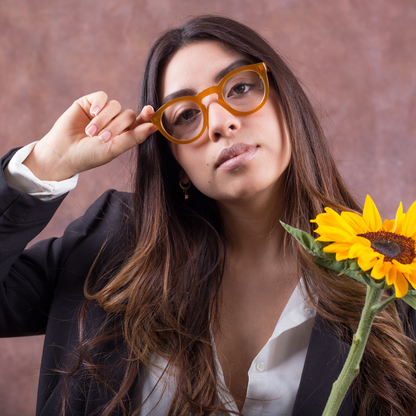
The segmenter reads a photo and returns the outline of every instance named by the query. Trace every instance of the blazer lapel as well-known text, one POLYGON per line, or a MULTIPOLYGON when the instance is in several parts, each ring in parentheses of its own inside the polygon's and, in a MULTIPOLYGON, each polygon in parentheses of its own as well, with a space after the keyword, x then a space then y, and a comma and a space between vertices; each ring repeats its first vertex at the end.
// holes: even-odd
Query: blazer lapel
MULTIPOLYGON (((304 367, 294 407, 293 416, 321 416, 334 383, 338 377, 349 352, 350 346, 338 340, 335 334, 329 329, 325 319, 317 314, 312 331, 304 367)), ((351 396, 348 391, 337 416, 349 416, 353 415, 353 407, 351 396)))

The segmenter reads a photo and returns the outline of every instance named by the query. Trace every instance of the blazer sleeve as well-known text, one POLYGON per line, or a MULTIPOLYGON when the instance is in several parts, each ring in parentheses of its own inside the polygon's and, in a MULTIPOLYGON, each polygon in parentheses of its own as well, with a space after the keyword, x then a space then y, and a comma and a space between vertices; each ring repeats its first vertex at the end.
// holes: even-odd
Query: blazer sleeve
POLYGON ((3 170, 15 151, 11 151, 1 160, 0 183, 0 337, 36 335, 45 333, 50 313, 51 306, 57 298, 56 289, 58 285, 68 291, 66 298, 70 297, 73 287, 79 299, 82 294, 83 283, 94 261, 105 242, 118 226, 121 208, 125 203, 116 191, 110 191, 102 195, 87 211, 81 218, 70 224, 61 238, 54 238, 42 241, 25 250, 26 245, 45 227, 56 211, 65 196, 46 202, 21 192, 9 186, 4 177, 3 170), (63 284, 59 281, 64 278, 69 283, 63 284))

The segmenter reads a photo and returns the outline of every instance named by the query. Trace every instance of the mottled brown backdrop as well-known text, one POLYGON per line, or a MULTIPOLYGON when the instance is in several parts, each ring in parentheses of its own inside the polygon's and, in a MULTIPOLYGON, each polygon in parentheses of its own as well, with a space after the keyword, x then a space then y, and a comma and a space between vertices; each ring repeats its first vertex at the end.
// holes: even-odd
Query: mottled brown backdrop
MULTIPOLYGON (((97 90, 104 90, 125 107, 136 108, 143 63, 150 44, 162 30, 182 22, 189 16, 208 13, 222 14, 242 21, 260 32, 285 55, 309 92, 322 118, 341 171, 361 203, 369 192, 385 217, 393 217, 399 201, 403 201, 406 210, 416 197, 416 116, 416 2, 412 0, 321 0, 317 2, 306 0, 214 0, 206 1, 188 0, 0 0, 0 143, 2 154, 10 148, 26 144, 42 137, 61 113, 78 97, 97 90)), ((43 337, 0 340, 0 415, 5 416, 34 416, 38 373, 43 337)), ((100 193, 110 187, 128 189, 129 173, 127 167, 130 158, 126 156, 107 166, 82 174, 78 188, 68 196, 56 215, 40 237, 59 236, 66 225, 81 214, 100 193)))

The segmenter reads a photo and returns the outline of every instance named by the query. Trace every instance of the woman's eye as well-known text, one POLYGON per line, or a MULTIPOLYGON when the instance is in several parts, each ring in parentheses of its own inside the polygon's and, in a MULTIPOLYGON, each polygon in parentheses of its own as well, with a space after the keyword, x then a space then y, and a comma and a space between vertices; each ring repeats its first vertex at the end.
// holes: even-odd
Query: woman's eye
POLYGON ((176 125, 178 125, 186 123, 193 119, 194 117, 198 115, 200 111, 197 109, 188 109, 183 111, 175 118, 174 123, 176 125))
POLYGON ((238 95, 245 94, 253 88, 255 86, 252 84, 244 83, 240 83, 235 85, 234 85, 230 91, 229 96, 234 95, 238 95))

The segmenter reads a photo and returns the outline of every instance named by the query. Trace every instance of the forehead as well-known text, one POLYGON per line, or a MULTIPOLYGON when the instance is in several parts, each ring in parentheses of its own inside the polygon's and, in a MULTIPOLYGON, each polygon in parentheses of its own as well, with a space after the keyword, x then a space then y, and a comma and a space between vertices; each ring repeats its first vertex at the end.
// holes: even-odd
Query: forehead
POLYGON ((183 89, 191 89, 197 92, 216 84, 215 78, 218 73, 236 60, 244 58, 244 56, 236 51, 226 47, 220 43, 215 41, 200 41, 186 46, 177 51, 168 62, 162 73, 161 80, 161 88, 160 93, 162 102, 166 96, 183 89))

